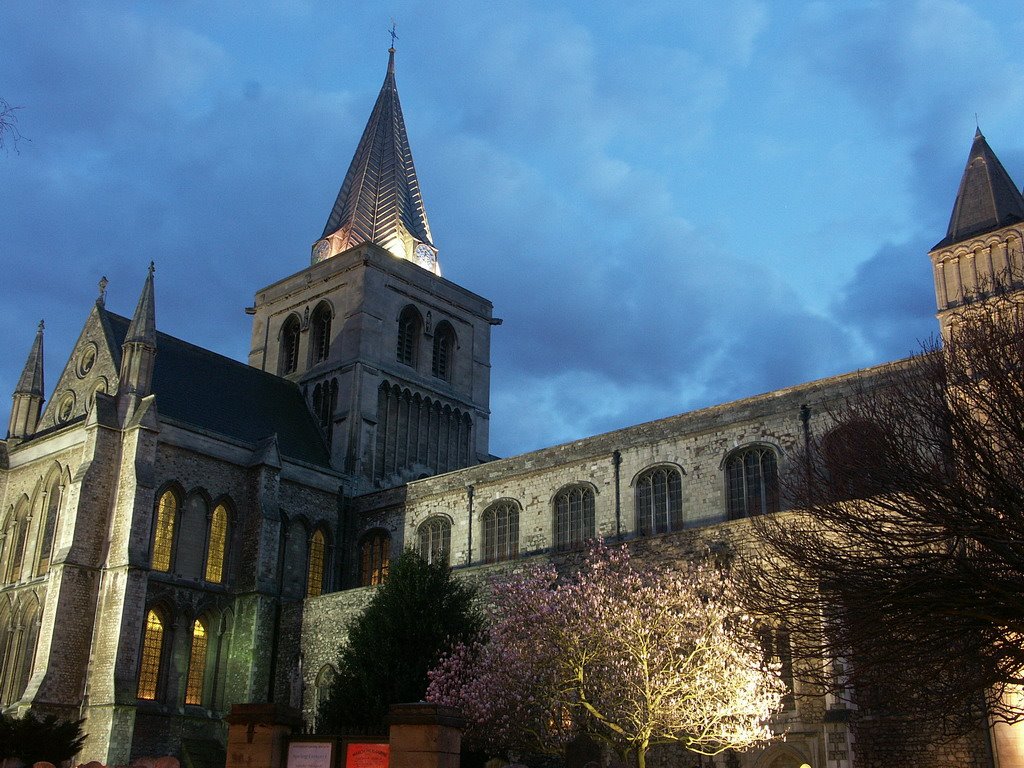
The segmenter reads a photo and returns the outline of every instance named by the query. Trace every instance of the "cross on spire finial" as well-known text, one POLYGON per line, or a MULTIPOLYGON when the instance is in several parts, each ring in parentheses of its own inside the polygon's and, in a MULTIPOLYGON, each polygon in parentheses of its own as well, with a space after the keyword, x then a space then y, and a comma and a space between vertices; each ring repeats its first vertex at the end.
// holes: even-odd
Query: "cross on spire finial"
POLYGON ((394 18, 392 16, 391 21, 391 27, 389 31, 392 40, 391 43, 391 48, 394 49, 395 42, 398 38, 396 31, 397 24, 394 18))

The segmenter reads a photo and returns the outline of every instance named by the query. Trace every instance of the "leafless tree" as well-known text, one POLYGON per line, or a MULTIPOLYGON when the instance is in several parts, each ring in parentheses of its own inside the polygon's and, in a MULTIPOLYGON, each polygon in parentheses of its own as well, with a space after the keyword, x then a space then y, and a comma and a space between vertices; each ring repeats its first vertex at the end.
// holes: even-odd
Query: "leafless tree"
POLYGON ((856 391, 824 413, 825 428, 810 434, 784 482, 790 511, 758 518, 753 522, 762 553, 744 564, 753 610, 773 615, 791 634, 801 674, 849 698, 860 710, 878 718, 915 718, 952 733, 966 733, 990 715, 1010 723, 1024 719, 1018 697, 1004 695, 1012 687, 1024 685, 1024 324, 1019 307, 1006 299, 961 317, 943 346, 936 340, 910 359, 864 375, 856 391))
POLYGON ((5 150, 12 147, 17 153, 18 149, 18 143, 23 137, 18 126, 18 121, 16 112, 22 108, 19 106, 13 106, 4 98, 0 96, 0 150, 5 150))

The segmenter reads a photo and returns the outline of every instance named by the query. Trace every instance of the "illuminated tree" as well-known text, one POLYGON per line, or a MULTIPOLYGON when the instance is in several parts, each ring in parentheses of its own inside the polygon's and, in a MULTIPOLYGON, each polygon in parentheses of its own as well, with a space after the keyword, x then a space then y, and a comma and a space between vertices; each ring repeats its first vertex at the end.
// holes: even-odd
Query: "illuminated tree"
POLYGON ((990 716, 1013 722, 1024 718, 1019 696, 1004 694, 1024 684, 1024 414, 1024 325, 1017 307, 1005 302, 997 312, 981 311, 960 319, 942 346, 934 342, 915 357, 866 376, 859 390, 829 410, 826 428, 808 438, 806 450, 791 462, 792 471, 784 483, 793 511, 754 520, 764 556, 749 561, 747 594, 753 610, 770 612, 792 630, 798 670, 836 688, 874 718, 890 716, 927 721, 949 733, 975 728, 990 716))
POLYGON ((602 740, 624 759, 632 759, 638 768, 644 768, 648 750, 655 745, 675 742, 703 755, 746 748, 770 739, 769 717, 779 709, 784 687, 775 671, 765 661, 751 621, 737 609, 732 579, 709 563, 696 563, 670 570, 663 564, 642 564, 631 559, 626 549, 593 544, 579 569, 560 580, 552 566, 536 566, 492 583, 489 631, 475 643, 458 645, 432 673, 427 699, 459 709, 472 723, 466 739, 490 750, 557 754, 581 733, 602 740))
POLYGON ((366 608, 348 627, 347 638, 339 650, 338 673, 335 677, 328 698, 320 707, 317 728, 320 733, 337 733, 349 728, 386 730, 386 718, 390 704, 422 701, 428 685, 428 671, 456 642, 470 639, 480 631, 482 619, 475 605, 475 590, 455 578, 445 563, 428 563, 414 551, 406 551, 390 565, 387 580, 378 587, 366 608))

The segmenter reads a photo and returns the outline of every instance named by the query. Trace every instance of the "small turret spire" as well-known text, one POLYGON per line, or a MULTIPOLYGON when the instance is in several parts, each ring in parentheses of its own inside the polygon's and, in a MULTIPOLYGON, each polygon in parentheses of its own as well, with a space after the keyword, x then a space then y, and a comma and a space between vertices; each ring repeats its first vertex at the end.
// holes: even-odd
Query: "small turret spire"
POLYGON ((35 337, 24 368, 13 395, 13 402, 8 431, 8 438, 23 439, 34 435, 41 413, 44 391, 43 368, 43 345, 44 323, 41 319, 38 325, 35 337))
POLYGON ((133 394, 143 398, 152 392, 152 379, 156 353, 156 333, 154 277, 155 267, 152 261, 149 266, 149 271, 124 341, 119 379, 119 392, 133 394))
POLYGON ((1024 219, 1024 199, 1009 175, 988 144, 979 127, 977 126, 968 160, 963 174, 945 238, 940 245, 950 244, 1024 219))
POLYGON ((314 246, 313 262, 320 261, 363 243, 370 242, 385 248, 397 257, 415 262, 439 275, 436 255, 413 161, 395 82, 395 48, 389 48, 388 68, 383 84, 320 239, 314 246))

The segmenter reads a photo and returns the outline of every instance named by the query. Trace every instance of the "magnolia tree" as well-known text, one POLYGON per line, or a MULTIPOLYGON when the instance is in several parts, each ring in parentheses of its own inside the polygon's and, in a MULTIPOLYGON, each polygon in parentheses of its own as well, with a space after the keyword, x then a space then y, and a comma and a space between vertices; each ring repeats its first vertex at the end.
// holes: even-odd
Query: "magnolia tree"
POLYGON ((737 608, 732 578, 706 561, 668 570, 663 564, 648 565, 631 559, 626 549, 593 544, 579 569, 561 579, 551 565, 531 567, 492 583, 489 630, 475 642, 457 645, 431 673, 427 700, 459 709, 471 722, 467 739, 489 750, 557 754, 578 735, 586 734, 606 742, 622 757, 643 768, 651 746, 676 742, 695 752, 711 756, 728 749, 745 749, 773 738, 768 719, 779 710, 785 687, 773 666, 765 661, 752 620, 737 608))

